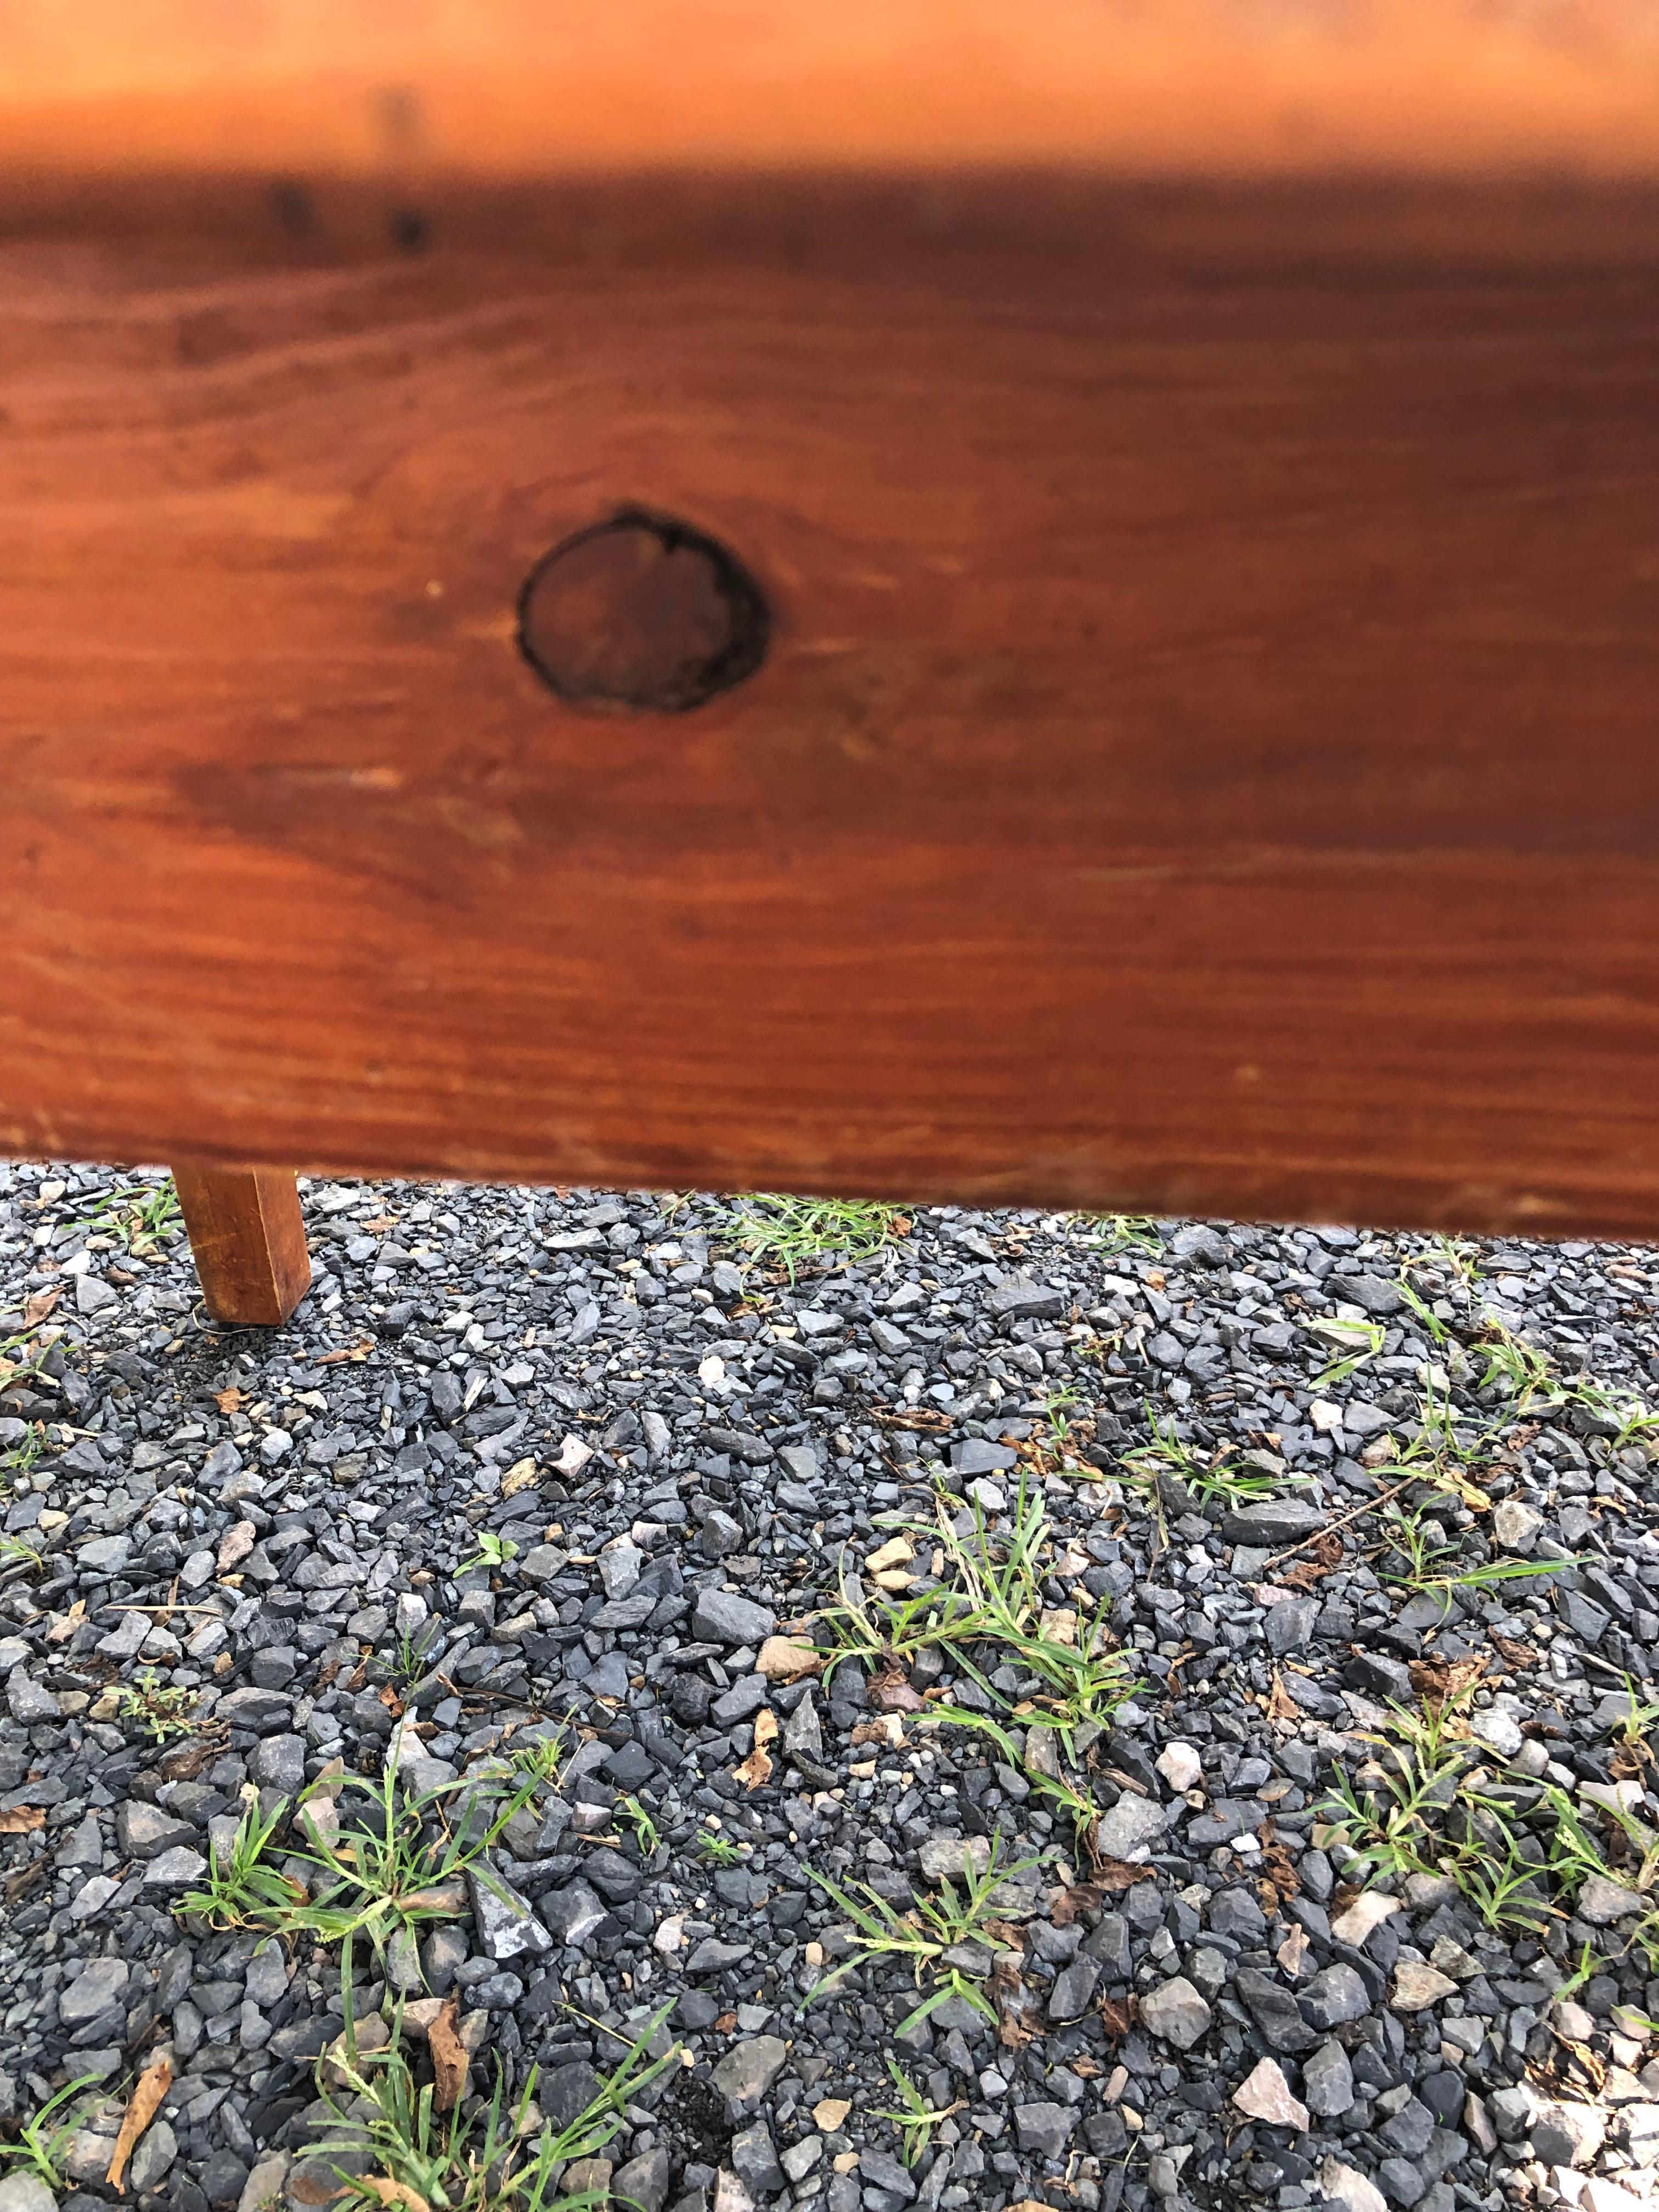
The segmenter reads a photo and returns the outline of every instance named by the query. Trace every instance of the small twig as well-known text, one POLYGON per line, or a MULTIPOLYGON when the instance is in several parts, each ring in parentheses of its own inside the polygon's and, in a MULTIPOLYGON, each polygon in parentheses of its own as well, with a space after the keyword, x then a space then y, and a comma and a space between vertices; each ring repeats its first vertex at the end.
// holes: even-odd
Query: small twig
POLYGON ((167 1601, 149 1604, 126 1603, 97 1607, 98 1612, 159 1613, 169 1615, 174 1613, 199 1614, 221 1620, 226 1617, 218 1607, 210 1606, 195 1606, 167 1601))
MULTIPOLYGON (((1626 1680, 1626 1670, 1619 1667, 1589 1652, 1580 1651, 1577 1655, 1583 1665, 1595 1668, 1618 1677, 1622 1680, 1626 1680)), ((1561 1566, 1565 1567, 1569 1563, 1560 1562, 1561 1566)))
POLYGON ((1258 1573, 1264 1577, 1270 1568, 1304 1550, 1327 1535, 1337 1532, 1378 1508, 1416 1481, 1425 1479, 1419 1473, 1413 1472, 1401 1480, 1302 1540, 1264 1561, 1258 1573))

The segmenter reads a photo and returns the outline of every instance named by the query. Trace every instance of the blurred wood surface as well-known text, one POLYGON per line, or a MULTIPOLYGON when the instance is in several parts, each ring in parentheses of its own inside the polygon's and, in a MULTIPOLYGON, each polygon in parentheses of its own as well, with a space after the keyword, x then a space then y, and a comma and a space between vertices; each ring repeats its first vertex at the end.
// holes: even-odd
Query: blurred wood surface
POLYGON ((13 0, 0 27, 0 1150, 581 1182, 772 1188, 1559 1231, 1659 1232, 1659 775, 1652 736, 1659 559, 1659 33, 1636 5, 1413 8, 861 0, 832 11, 633 0, 580 15, 519 5, 259 0, 62 9, 13 0), (552 697, 516 647, 518 594, 548 550, 627 506, 674 518, 724 546, 766 595, 771 645, 758 673, 688 714, 599 714, 552 697))
POLYGON ((1315 172, 1355 166, 1482 174, 1500 165, 1646 176, 1659 158, 1659 21, 1647 0, 842 0, 829 9, 788 0, 611 0, 581 9, 534 0, 9 0, 0 14, 0 137, 12 161, 76 169, 292 167, 370 174, 423 164, 476 173, 541 175, 648 167, 1070 165, 1171 173, 1315 172))

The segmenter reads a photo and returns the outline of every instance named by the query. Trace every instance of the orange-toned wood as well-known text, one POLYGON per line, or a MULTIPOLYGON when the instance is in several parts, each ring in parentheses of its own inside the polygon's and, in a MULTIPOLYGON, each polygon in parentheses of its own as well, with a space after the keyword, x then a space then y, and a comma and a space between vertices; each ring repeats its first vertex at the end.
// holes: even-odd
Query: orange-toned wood
POLYGON ((922 167, 1055 164, 1124 173, 1320 173, 1344 167, 1479 173, 1497 167, 1650 176, 1659 162, 1658 33, 1648 0, 841 0, 828 9, 791 0, 611 0, 583 8, 524 0, 10 0, 0 19, 0 137, 9 158, 106 173, 134 166, 408 174, 422 168, 532 177, 666 166, 922 167))
POLYGON ((402 246, 374 183, 271 191, 268 178, 12 186, 0 214, 0 1149, 539 1180, 806 1189, 1571 1231, 1659 1231, 1659 757, 1652 726, 1659 595, 1659 200, 1640 188, 1158 185, 998 177, 433 187, 402 246), (683 519, 732 550, 771 611, 767 658, 736 688, 685 714, 610 714, 554 697, 516 646, 518 595, 547 551, 629 502, 683 519))
POLYGON ((268 1168, 213 1169, 194 1166, 174 1168, 174 1180, 208 1312, 222 1324, 276 1327, 288 1319, 310 1285, 311 1269, 294 1174, 268 1168))

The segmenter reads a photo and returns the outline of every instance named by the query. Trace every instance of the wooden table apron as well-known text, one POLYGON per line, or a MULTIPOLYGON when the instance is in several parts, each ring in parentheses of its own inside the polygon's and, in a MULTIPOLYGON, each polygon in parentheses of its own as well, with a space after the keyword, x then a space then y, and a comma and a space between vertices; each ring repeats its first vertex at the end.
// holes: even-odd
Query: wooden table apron
POLYGON ((374 183, 229 176, 16 181, 0 224, 0 1146, 13 1153, 669 1187, 690 1184, 1616 1234, 1659 1230, 1655 670, 1659 570, 1659 200, 1642 185, 1151 182, 1023 173, 651 177, 510 185, 423 177, 416 205, 374 183), (689 713, 598 713, 556 699, 518 649, 517 594, 550 547, 632 502, 704 531, 745 567, 770 610, 766 658, 735 690, 689 713))

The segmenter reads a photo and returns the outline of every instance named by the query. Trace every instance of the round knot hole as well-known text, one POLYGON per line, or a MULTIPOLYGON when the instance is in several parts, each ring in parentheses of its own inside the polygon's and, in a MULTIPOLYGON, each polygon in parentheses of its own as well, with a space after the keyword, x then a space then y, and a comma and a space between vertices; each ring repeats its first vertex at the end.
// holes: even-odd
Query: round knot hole
POLYGON ((674 518, 629 507, 560 543, 537 564, 524 586, 519 606, 519 641, 528 663, 558 696, 573 703, 616 711, 686 712, 743 682, 765 658, 771 627, 770 611, 757 583, 734 555, 708 535, 674 518))

